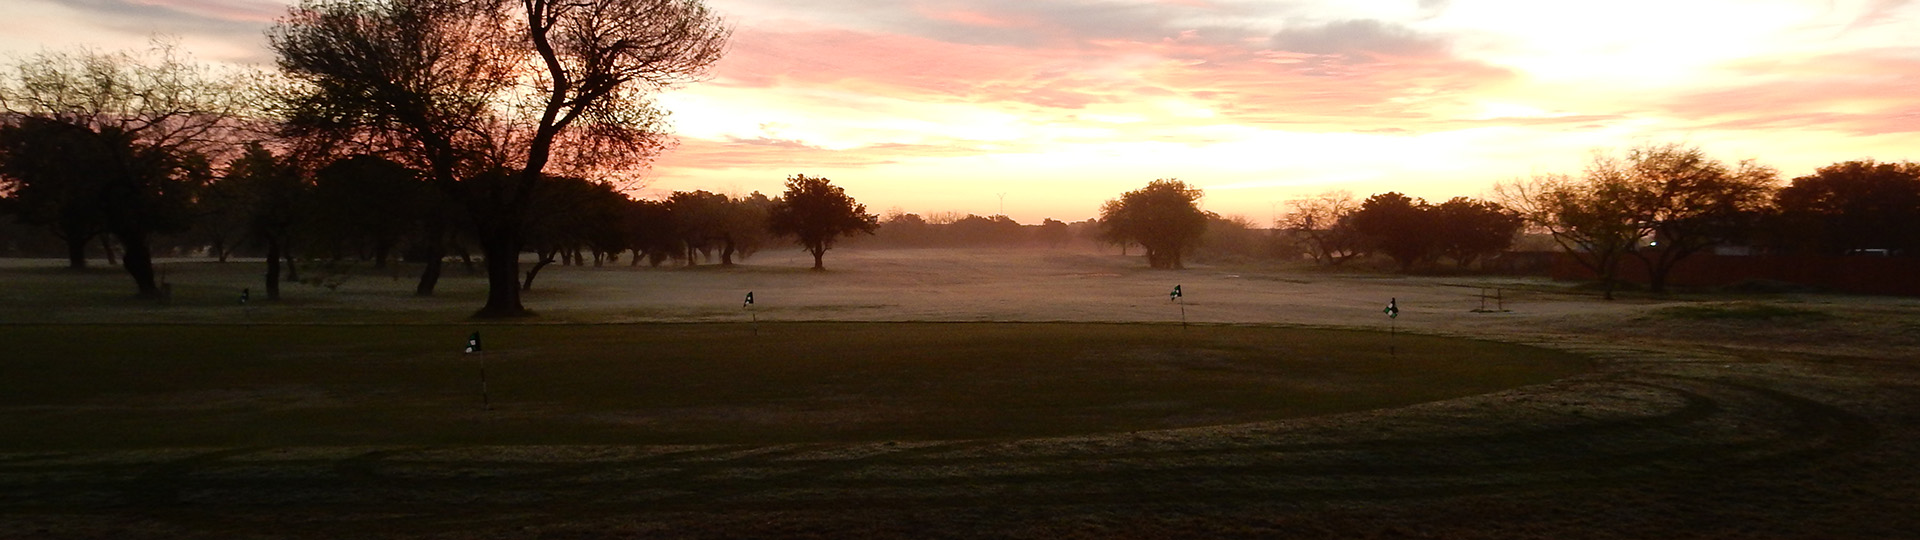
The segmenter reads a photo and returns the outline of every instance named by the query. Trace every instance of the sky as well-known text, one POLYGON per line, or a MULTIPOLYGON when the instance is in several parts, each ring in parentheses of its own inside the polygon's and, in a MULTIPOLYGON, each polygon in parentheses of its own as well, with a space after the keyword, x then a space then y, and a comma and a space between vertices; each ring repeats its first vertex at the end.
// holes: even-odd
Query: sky
MULTIPOLYGON (((1102 202, 1161 178, 1176 178, 1205 190, 1205 209, 1267 224, 1293 200, 1336 189, 1367 195, 1393 190, 1437 202, 1456 196, 1488 197, 1494 184, 1545 173, 1577 172, 1593 152, 1647 143, 1684 142, 1726 161, 1754 159, 1792 178, 1834 162, 1858 159, 1920 160, 1920 3, 1903 0, 1346 0, 706 0, 736 28, 729 52, 707 80, 660 95, 681 143, 656 161, 637 195, 657 197, 676 190, 777 194, 789 175, 826 176, 875 212, 1005 214, 1023 223, 1094 218, 1102 202)), ((8 16, 0 19, 0 55, 19 57, 44 49, 144 47, 152 34, 170 36, 201 61, 269 66, 273 60, 261 33, 293 0, 8 0, 8 16)))

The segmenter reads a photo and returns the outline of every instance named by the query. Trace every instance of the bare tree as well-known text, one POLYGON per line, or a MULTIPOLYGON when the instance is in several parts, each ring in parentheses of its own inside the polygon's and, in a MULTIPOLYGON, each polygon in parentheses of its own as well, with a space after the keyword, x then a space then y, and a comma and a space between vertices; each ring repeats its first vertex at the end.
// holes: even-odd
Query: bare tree
POLYGON ((1358 256, 1363 252, 1359 240, 1346 219, 1359 208, 1359 203, 1349 191, 1329 191, 1312 197, 1287 201, 1290 211, 1281 217, 1278 227, 1292 232, 1302 239, 1303 247, 1319 264, 1339 264, 1358 256))
POLYGON ((445 192, 465 205, 486 256, 490 292, 477 317, 528 316, 520 301, 518 270, 533 192, 546 172, 593 177, 619 176, 637 169, 671 144, 662 113, 651 100, 661 90, 698 79, 722 55, 731 30, 698 0, 306 0, 268 32, 282 71, 306 86, 288 99, 291 132, 372 140, 403 152, 445 192))
POLYGON ((1630 187, 1613 178, 1591 177, 1584 180, 1561 174, 1548 174, 1496 185, 1495 192, 1504 205, 1520 213, 1528 222, 1549 232, 1554 240, 1581 265, 1594 272, 1602 281, 1603 297, 1613 299, 1619 260, 1650 234, 1629 206, 1620 202, 1631 196, 1630 187))

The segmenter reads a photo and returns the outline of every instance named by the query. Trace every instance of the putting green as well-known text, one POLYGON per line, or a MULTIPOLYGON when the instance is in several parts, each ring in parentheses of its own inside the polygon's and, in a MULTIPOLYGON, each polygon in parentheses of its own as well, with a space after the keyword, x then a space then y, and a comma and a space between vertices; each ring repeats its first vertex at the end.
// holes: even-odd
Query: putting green
POLYGON ((1519 345, 1474 340, 1321 329, 1058 323, 784 323, 770 324, 375 326, 68 325, 0 327, 0 341, 10 349, 0 359, 0 450, 310 445, 767 443, 1034 437, 1229 424, 1395 407, 1550 381, 1589 369, 1589 362, 1572 354, 1519 345), (462 354, 468 333, 479 331, 485 352, 462 354))

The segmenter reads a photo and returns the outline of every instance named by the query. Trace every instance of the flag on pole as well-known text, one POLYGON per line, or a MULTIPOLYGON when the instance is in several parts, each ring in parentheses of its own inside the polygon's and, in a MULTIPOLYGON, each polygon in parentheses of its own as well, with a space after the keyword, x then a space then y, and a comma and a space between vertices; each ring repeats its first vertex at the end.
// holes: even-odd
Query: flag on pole
POLYGON ((474 332, 469 337, 465 351, 467 353, 472 353, 481 352, 482 348, 481 346, 480 335, 478 332, 474 332))
POLYGON ((1392 298, 1389 303, 1383 311, 1386 314, 1391 318, 1396 318, 1399 311, 1397 307, 1397 298, 1392 298))
POLYGON ((1180 285, 1176 285, 1169 294, 1169 301, 1175 301, 1179 299, 1183 296, 1182 289, 1180 285))
POLYGON ((749 291, 746 295, 743 302, 743 308, 750 306, 754 304, 754 297, 753 292, 749 291))

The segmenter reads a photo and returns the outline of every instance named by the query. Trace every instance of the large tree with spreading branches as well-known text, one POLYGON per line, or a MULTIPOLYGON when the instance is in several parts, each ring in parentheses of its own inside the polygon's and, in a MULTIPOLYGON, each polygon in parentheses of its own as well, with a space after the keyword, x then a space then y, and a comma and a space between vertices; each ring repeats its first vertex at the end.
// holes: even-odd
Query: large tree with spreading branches
POLYGON ((664 89, 696 80, 723 55, 731 30, 698 0, 304 0, 268 32, 280 69, 299 85, 285 98, 289 134, 347 140, 384 149, 424 172, 432 183, 465 206, 486 257, 489 291, 486 304, 475 316, 507 317, 531 314, 521 303, 518 275, 533 194, 546 173, 605 178, 635 171, 671 144, 664 117, 651 98, 664 89))

